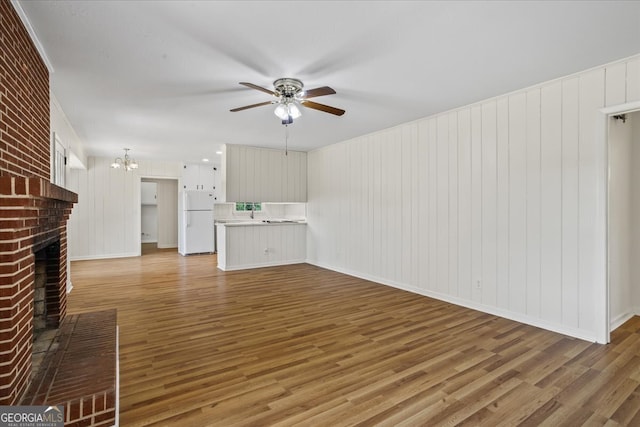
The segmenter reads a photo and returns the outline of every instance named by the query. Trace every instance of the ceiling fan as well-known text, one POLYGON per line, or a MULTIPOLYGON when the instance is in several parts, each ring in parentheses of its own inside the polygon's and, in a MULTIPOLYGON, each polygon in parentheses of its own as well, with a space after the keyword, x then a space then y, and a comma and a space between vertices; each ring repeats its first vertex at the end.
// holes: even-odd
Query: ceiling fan
POLYGON ((236 112, 256 107, 273 104, 278 104, 274 112, 282 121, 283 126, 293 123, 293 120, 300 117, 301 113, 298 106, 309 108, 340 116, 344 114, 345 110, 314 102, 308 100, 310 98, 327 95, 336 94, 335 90, 327 86, 320 87, 306 91, 302 90, 304 86, 301 80, 292 78, 281 78, 274 81, 272 90, 247 82, 240 82, 241 85, 267 93, 275 97, 276 99, 229 110, 232 112, 236 112))

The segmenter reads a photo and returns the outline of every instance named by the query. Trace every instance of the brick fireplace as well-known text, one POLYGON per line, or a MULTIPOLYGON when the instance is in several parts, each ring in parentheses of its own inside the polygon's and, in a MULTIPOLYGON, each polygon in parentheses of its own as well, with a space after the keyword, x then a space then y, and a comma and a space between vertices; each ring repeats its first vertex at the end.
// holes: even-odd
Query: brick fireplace
POLYGON ((73 204, 77 202, 77 195, 50 183, 50 148, 49 73, 30 37, 9 0, 0 0, 0 405, 17 404, 27 388, 32 371, 32 356, 34 325, 34 285, 36 252, 52 244, 59 253, 53 265, 47 265, 47 273, 52 270, 46 286, 46 324, 56 326, 64 319, 66 312, 67 262, 67 222, 73 204))
POLYGON ((27 385, 31 374, 34 326, 34 292, 36 252, 52 244, 59 247, 59 256, 55 265, 47 268, 58 267, 50 276, 57 279, 56 283, 48 283, 45 290, 46 298, 46 324, 51 327, 57 327, 66 314, 67 252, 66 223, 77 196, 40 178, 29 178, 1 176, 0 181, 0 258, 2 265, 0 269, 0 341, 0 405, 14 404, 19 400, 27 385))

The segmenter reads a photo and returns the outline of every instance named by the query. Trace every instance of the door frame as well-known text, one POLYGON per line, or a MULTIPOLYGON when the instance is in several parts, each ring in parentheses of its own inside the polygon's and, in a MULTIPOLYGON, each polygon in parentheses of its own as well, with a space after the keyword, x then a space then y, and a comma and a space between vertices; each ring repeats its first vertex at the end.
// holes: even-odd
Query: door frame
POLYGON ((139 208, 137 211, 137 219, 135 229, 136 227, 135 235, 137 251, 137 256, 142 256, 141 249, 142 242, 141 235, 141 221, 142 217, 141 200, 141 184, 143 179, 148 180, 172 180, 177 181, 178 187, 178 196, 181 188, 181 178, 174 176, 165 176, 143 175, 139 175, 136 180, 136 184, 137 190, 135 194, 137 195, 136 202, 139 208))
POLYGON ((603 344, 609 343, 611 330, 610 307, 609 256, 609 183, 610 174, 609 147, 609 120, 612 115, 631 113, 640 110, 640 100, 599 109, 596 114, 596 137, 597 163, 596 168, 597 178, 596 199, 597 203, 596 214, 596 221, 594 229, 595 237, 596 263, 594 268, 595 308, 596 329, 595 333, 596 342, 603 344))

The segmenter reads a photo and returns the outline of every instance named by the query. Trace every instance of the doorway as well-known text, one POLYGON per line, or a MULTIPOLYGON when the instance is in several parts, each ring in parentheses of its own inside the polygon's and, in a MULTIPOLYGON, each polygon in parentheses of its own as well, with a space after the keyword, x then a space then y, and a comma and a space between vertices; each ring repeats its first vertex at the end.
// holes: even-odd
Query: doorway
POLYGON ((140 187, 141 195, 141 256, 158 251, 176 251, 178 246, 178 179, 142 178, 140 187))
POLYGON ((640 315, 640 220, 640 168, 635 166, 640 164, 640 111, 619 113, 608 116, 608 164, 609 162, 607 231, 608 239, 608 325, 609 333, 635 315, 640 315))

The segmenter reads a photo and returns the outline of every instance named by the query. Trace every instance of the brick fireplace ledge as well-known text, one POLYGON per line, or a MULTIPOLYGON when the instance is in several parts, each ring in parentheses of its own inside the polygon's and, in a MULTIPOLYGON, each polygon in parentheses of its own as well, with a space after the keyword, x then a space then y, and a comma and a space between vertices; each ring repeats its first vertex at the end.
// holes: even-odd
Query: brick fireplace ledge
MULTIPOLYGON (((44 179, 36 177, 29 178, 14 176, 0 176, 0 196, 13 196, 20 197, 29 196, 57 200, 69 203, 77 203, 78 199, 77 194, 68 190, 51 183, 44 179)), ((11 205, 8 203, 3 203, 3 205, 11 205)))

